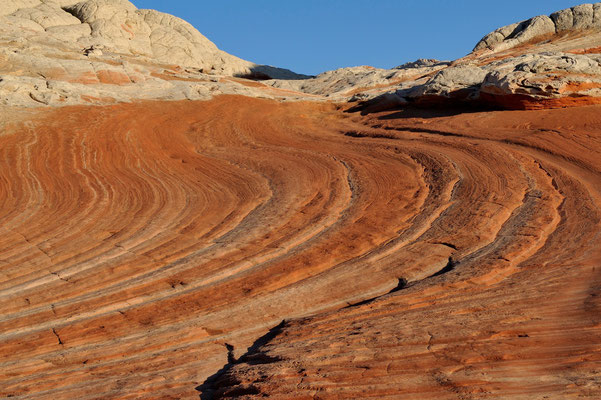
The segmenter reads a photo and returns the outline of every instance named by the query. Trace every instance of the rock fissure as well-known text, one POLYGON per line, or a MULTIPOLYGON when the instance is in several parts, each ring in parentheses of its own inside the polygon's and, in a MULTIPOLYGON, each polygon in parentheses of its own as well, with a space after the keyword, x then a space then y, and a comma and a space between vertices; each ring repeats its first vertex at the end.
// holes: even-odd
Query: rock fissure
POLYGON ((212 400, 215 398, 224 398, 234 397, 246 394, 260 394, 253 385, 247 385, 243 387, 237 387, 231 388, 232 383, 237 384, 227 374, 235 365, 243 363, 251 365, 267 364, 280 361, 281 359, 268 356, 261 348, 267 344, 281 332, 286 325, 286 321, 282 320, 279 324, 272 328, 264 335, 258 338, 247 350, 243 355, 236 359, 233 353, 234 349, 233 345, 225 344, 228 354, 228 362, 218 371, 209 377, 200 385, 196 389, 200 394, 200 400, 212 400))
POLYGON ((61 339, 55 328, 52 328, 52 331, 53 333, 57 339, 59 345, 63 346, 64 344, 61 339))

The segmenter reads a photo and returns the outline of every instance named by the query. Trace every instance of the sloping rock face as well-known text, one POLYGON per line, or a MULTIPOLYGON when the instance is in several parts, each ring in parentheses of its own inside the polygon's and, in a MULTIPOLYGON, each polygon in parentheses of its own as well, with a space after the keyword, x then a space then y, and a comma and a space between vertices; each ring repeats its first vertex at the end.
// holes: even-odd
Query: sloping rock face
POLYGON ((556 33, 556 26, 550 17, 544 16, 539 16, 532 19, 500 28, 493 32, 487 35, 475 46, 474 51, 489 48, 499 51, 509 49, 530 41, 536 38, 553 35, 556 33))
POLYGON ((17 1, 2 4, 0 31, 0 398, 15 399, 364 399, 601 399, 601 105, 564 108, 597 102, 601 42, 587 5, 549 16, 557 31, 549 37, 531 33, 548 25, 545 19, 519 24, 494 43, 452 63, 423 59, 388 70, 362 67, 339 69, 308 79, 270 66, 257 66, 224 55, 181 19, 137 9, 127 1, 17 1), (505 108, 532 108, 526 111, 481 111, 470 106, 482 104, 505 108), (165 45, 173 46, 178 65, 166 58, 165 45), (536 39, 509 46, 504 42, 531 35, 536 39))
MULTIPOLYGON (((363 121, 365 128, 352 136, 351 146, 365 144, 409 156, 424 168, 422 178, 429 185, 428 196, 408 228, 385 244, 371 249, 358 263, 373 263, 372 272, 388 267, 397 285, 379 295, 348 302, 337 310, 307 318, 287 320, 278 325, 237 358, 231 356, 228 363, 200 387, 202 398, 353 399, 381 398, 442 399, 555 399, 598 398, 601 394, 601 375, 597 367, 601 361, 600 277, 601 250, 596 244, 601 237, 601 147, 601 108, 596 106, 561 110, 485 112, 447 116, 430 112, 388 112, 373 114, 363 121)), ((359 277, 348 276, 337 285, 360 285, 372 279, 371 272, 359 277)), ((311 296, 323 293, 316 287, 311 296)))
POLYGON ((344 113, 331 104, 273 101, 237 96, 221 96, 206 102, 148 102, 99 107, 64 107, 5 119, 0 140, 0 255, 0 397, 22 399, 201 398, 375 398, 456 399, 600 398, 601 392, 600 248, 601 232, 601 108, 593 107, 521 112, 474 113, 454 115, 381 113, 368 116, 344 113))
POLYGON ((0 8, 0 103, 26 106, 104 103, 142 99, 207 99, 216 94, 227 93, 252 94, 249 89, 227 82, 220 82, 216 76, 250 76, 296 78, 303 77, 289 71, 267 66, 260 66, 223 52, 188 23, 176 17, 153 10, 139 10, 127 0, 89 0, 80 2, 44 0, 16 0, 0 8))

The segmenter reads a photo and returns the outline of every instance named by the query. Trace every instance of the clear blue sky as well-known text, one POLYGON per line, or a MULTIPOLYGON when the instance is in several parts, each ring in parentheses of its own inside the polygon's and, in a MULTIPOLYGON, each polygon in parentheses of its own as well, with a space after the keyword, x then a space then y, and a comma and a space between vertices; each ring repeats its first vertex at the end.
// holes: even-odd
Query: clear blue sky
POLYGON ((224 51, 250 61, 287 68, 299 73, 314 74, 341 67, 364 65, 387 68, 420 58, 455 59, 468 53, 482 36, 501 26, 573 6, 585 2, 558 0, 324 0, 244 0, 132 0, 137 7, 155 9, 175 15, 188 21, 224 51))

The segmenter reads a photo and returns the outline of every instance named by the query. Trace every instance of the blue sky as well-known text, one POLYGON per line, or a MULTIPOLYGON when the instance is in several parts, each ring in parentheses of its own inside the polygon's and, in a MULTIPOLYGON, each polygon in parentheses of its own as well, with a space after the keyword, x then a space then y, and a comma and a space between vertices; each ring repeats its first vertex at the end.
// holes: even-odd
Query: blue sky
POLYGON ((250 61, 287 68, 299 73, 314 74, 341 67, 363 65, 388 68, 420 58, 455 59, 468 53, 482 36, 498 27, 579 4, 573 0, 507 0, 503 1, 475 0, 281 0, 214 0, 210 1, 170 0, 132 0, 138 8, 152 8, 175 15, 188 21, 224 51, 250 61))

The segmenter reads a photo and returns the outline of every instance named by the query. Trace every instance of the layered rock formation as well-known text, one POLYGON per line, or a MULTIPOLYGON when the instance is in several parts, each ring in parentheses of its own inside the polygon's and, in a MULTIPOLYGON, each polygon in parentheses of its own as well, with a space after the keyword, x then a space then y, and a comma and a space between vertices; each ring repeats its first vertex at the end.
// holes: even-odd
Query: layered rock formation
POLYGON ((428 195, 419 212, 412 217, 410 227, 386 243, 371 249, 358 262, 373 265, 362 277, 346 276, 355 285, 371 279, 382 268, 390 268, 390 290, 347 303, 340 309, 309 318, 286 320, 238 359, 230 360, 224 370, 207 380, 202 390, 214 399, 274 397, 280 399, 400 398, 423 399, 546 399, 596 398, 601 395, 601 377, 599 371, 601 336, 599 291, 601 251, 596 244, 601 234, 600 106, 573 109, 518 112, 485 112, 447 116, 430 112, 388 112, 373 114, 363 120, 364 128, 348 145, 368 144, 421 164, 428 195))
POLYGON ((388 70, 365 67, 344 68, 308 79, 274 67, 258 66, 223 53, 186 22, 154 11, 139 10, 125 0, 56 1, 18 0, 0 9, 0 266, 0 399, 218 399, 222 398, 333 399, 381 398, 442 399, 560 399, 601 397, 601 248, 601 105, 587 105, 599 100, 601 35, 595 26, 597 5, 582 6, 501 29, 483 39, 472 54, 451 63, 424 59, 388 70), (473 105, 533 109, 526 111, 485 111, 473 105), (174 47, 173 59, 165 51, 165 45, 174 47))

